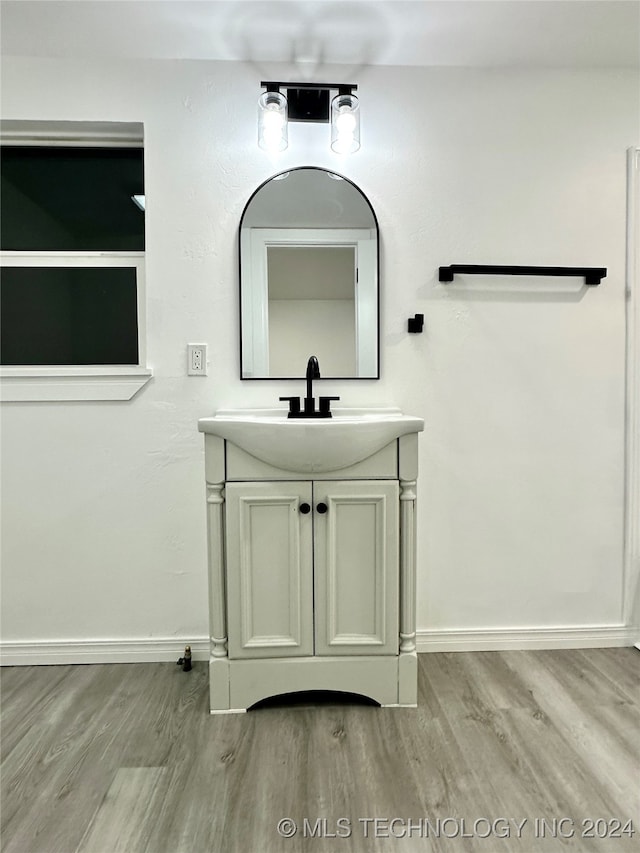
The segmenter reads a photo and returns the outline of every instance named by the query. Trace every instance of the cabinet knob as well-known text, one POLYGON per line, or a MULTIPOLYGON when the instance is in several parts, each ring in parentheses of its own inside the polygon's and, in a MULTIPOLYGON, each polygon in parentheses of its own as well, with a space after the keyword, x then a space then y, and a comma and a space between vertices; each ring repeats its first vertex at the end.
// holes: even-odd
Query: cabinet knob
POLYGON ((317 511, 321 514, 322 514, 326 513, 328 508, 326 503, 321 502, 317 504, 317 511))
POLYGON ((300 504, 299 509, 302 514, 307 514, 310 512, 311 508, 310 504, 305 502, 304 502, 300 504))

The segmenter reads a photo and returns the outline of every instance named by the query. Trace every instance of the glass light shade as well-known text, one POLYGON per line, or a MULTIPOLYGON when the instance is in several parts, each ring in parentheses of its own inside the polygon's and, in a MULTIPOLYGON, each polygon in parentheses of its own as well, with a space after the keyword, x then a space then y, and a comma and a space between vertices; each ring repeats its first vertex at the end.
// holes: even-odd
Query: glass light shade
POLYGON ((258 144, 261 149, 274 152, 285 150, 288 146, 287 107, 287 98, 281 93, 268 91, 261 95, 258 102, 258 144))
POLYGON ((360 147, 360 118, 358 98, 352 94, 338 94, 331 102, 331 147, 334 152, 343 154, 356 152, 360 147))

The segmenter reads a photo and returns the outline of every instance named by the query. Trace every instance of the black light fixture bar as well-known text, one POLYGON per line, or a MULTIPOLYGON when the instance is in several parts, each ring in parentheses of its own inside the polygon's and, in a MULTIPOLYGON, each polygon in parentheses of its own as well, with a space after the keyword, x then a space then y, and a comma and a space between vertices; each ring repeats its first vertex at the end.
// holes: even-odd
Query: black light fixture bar
POLYGON ((585 277, 585 285, 598 285, 607 274, 607 268, 583 267, 526 266, 494 265, 476 265, 454 264, 439 267, 439 282, 452 282, 455 274, 507 275, 552 276, 574 276, 585 277))
POLYGON ((269 92, 278 92, 285 88, 288 105, 288 117, 290 121, 326 123, 330 122, 330 93, 333 89, 339 94, 351 94, 357 88, 356 84, 337 84, 332 83, 320 84, 304 82, 261 81, 261 86, 269 92))

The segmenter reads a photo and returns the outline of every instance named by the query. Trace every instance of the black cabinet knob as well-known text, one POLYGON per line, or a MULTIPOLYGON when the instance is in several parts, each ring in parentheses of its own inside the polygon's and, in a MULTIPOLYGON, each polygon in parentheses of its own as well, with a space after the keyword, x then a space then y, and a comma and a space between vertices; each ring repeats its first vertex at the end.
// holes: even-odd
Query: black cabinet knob
POLYGON ((321 502, 317 504, 317 511, 321 514, 323 514, 327 512, 328 508, 326 504, 322 502, 321 502))
POLYGON ((310 504, 305 502, 301 503, 299 509, 302 514, 307 514, 310 512, 311 508, 310 504))

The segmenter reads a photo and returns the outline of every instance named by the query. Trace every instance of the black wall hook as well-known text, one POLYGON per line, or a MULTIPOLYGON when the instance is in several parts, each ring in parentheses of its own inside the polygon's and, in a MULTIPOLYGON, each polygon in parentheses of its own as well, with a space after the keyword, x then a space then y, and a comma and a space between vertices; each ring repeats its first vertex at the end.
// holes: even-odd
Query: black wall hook
POLYGON ((417 314, 412 318, 408 318, 408 333, 422 333, 424 324, 424 314, 417 314))

